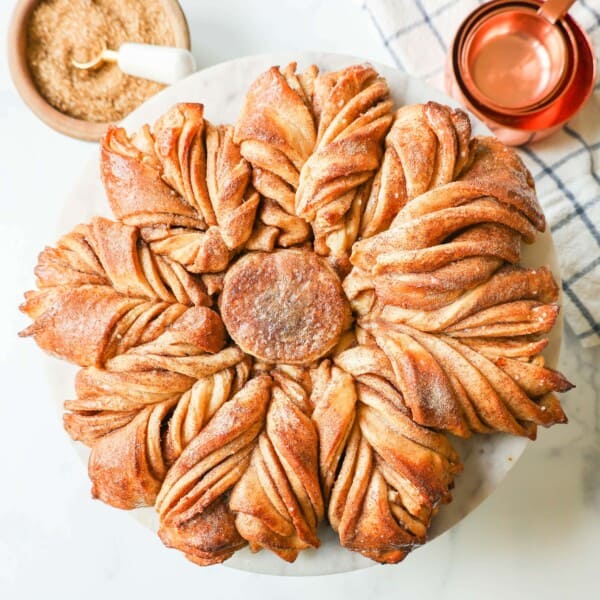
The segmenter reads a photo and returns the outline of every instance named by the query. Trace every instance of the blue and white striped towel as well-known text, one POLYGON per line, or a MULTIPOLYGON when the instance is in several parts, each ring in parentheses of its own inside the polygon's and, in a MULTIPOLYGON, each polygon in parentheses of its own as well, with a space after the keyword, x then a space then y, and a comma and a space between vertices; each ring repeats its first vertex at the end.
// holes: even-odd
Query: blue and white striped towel
MULTIPOLYGON (((597 81, 593 96, 583 110, 557 133, 542 141, 520 149, 520 154, 535 178, 539 197, 551 228, 560 263, 564 296, 564 310, 567 321, 584 346, 600 345, 600 85, 597 81)), ((363 0, 363 7, 370 17, 391 57, 398 68, 443 90, 443 74, 446 57, 453 35, 468 13, 483 2, 475 0, 363 0)), ((598 56, 600 48, 600 0, 579 0, 569 12, 589 33, 598 56)))

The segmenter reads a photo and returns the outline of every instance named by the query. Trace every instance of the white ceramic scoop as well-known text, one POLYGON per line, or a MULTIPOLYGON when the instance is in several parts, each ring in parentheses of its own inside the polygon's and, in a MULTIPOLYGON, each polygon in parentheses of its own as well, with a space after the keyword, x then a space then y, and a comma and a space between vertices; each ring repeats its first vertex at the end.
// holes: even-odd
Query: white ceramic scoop
POLYGON ((196 71, 195 59, 190 51, 182 48, 136 43, 123 43, 117 51, 105 48, 91 61, 85 62, 72 61, 73 65, 79 69, 88 70, 96 69, 106 62, 116 62, 121 70, 125 73, 134 76, 166 84, 172 84, 196 71))

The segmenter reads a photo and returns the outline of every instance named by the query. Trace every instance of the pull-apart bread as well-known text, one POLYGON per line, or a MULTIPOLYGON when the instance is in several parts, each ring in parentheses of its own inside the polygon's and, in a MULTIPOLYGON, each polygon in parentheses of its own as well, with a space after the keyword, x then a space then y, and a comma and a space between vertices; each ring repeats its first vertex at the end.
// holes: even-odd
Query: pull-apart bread
POLYGON ((535 438, 537 427, 567 422, 556 393, 573 387, 561 374, 547 367, 542 354, 558 315, 558 287, 547 266, 521 267, 521 245, 533 243, 545 225, 531 176, 515 153, 493 138, 472 137, 468 115, 435 102, 394 108, 386 81, 369 65, 354 65, 337 72, 320 73, 314 66, 301 73, 292 65, 271 68, 252 83, 235 125, 214 125, 205 119, 202 104, 182 103, 133 134, 113 126, 101 142, 101 176, 115 221, 99 217, 77 227, 41 253, 35 270, 37 290, 27 292, 22 309, 33 321, 21 335, 32 336, 43 350, 79 366, 74 397, 65 402, 64 427, 72 438, 90 447, 89 472, 94 497, 123 510, 153 505, 159 515, 159 538, 202 566, 222 562, 247 544, 254 551, 264 548, 291 562, 305 549, 319 547, 318 526, 325 520, 337 532, 341 545, 379 562, 396 563, 425 540, 433 516, 451 497, 451 489, 463 466, 449 436, 502 433, 535 438))

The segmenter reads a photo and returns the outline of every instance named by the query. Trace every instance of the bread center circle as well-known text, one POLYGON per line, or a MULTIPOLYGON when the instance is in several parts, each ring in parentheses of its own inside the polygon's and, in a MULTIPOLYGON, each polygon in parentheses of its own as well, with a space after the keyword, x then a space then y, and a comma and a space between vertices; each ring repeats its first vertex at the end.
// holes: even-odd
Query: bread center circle
POLYGON ((245 255, 230 268, 225 277, 220 303, 222 318, 231 337, 245 352, 270 363, 307 364, 323 356, 332 350, 349 321, 350 309, 337 274, 325 261, 309 251, 289 249, 271 253, 257 252, 245 255))

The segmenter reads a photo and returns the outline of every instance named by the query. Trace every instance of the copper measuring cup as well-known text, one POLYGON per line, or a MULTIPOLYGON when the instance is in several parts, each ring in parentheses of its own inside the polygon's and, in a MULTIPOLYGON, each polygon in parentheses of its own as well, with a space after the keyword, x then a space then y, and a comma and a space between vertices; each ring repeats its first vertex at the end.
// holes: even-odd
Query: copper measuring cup
POLYGON ((560 12, 573 0, 551 0, 543 4, 538 0, 493 0, 472 12, 457 31, 447 63, 446 86, 450 93, 485 122, 501 140, 508 144, 517 145, 540 139, 551 133, 571 117, 581 108, 592 92, 595 78, 595 59, 590 42, 585 33, 569 15, 560 16, 560 12))

